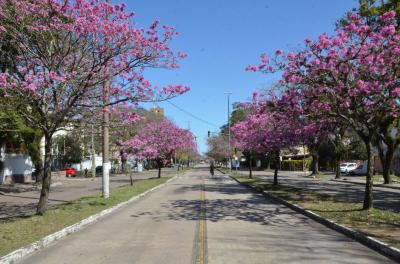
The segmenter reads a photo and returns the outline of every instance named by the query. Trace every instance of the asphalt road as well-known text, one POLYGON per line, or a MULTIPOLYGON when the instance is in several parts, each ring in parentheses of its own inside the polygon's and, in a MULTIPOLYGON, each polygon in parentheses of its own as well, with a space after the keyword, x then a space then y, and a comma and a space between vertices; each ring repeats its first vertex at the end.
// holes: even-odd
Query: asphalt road
POLYGON ((218 174, 211 179, 206 168, 197 168, 133 203, 112 215, 81 231, 71 235, 44 249, 26 258, 22 263, 147 263, 169 263, 173 264, 184 263, 337 263, 392 263, 391 261, 368 248, 281 205, 276 204, 259 194, 239 185, 226 176, 218 174))

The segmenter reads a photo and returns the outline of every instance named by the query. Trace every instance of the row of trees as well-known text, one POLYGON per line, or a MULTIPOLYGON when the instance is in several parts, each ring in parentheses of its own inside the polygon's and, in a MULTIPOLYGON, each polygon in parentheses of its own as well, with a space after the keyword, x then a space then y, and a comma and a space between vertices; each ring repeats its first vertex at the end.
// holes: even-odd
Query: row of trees
POLYGON ((159 25, 158 19, 148 28, 139 28, 133 23, 134 14, 126 12, 123 4, 113 5, 101 0, 81 0, 77 1, 61 0, 0 0, 0 96, 6 109, 14 111, 23 119, 29 127, 40 130, 45 139, 45 150, 44 169, 40 199, 37 209, 38 215, 46 212, 49 193, 51 173, 53 136, 56 131, 82 118, 82 113, 89 111, 96 113, 110 113, 114 105, 126 102, 133 103, 168 99, 190 90, 186 85, 169 85, 164 88, 155 87, 143 76, 146 68, 177 68, 179 59, 187 56, 181 52, 174 52, 168 44, 178 34, 173 27, 159 25))
MULTIPOLYGON (((373 148, 377 147, 383 166, 385 183, 391 183, 389 171, 394 152, 400 143, 399 121, 400 111, 399 65, 400 55, 400 34, 395 11, 389 11, 379 16, 370 15, 364 17, 356 13, 350 13, 339 23, 334 35, 323 34, 316 40, 306 38, 304 47, 294 52, 276 51, 275 55, 271 58, 264 53, 261 57, 261 64, 254 66, 248 66, 247 70, 268 73, 283 73, 278 92, 256 95, 253 103, 247 107, 252 111, 246 120, 235 125, 232 129, 238 147, 249 153, 267 153, 278 157, 280 150, 301 144, 308 145, 314 161, 313 170, 317 169, 316 163, 318 159, 315 152, 323 141, 330 140, 335 149, 338 167, 344 147, 343 137, 350 132, 355 132, 365 145, 368 163, 364 204, 363 209, 370 209, 373 205, 373 148)), ((277 184, 277 170, 273 181, 277 184)))
POLYGON ((165 120, 161 122, 153 122, 149 123, 139 130, 138 134, 132 138, 126 141, 120 142, 121 147, 127 155, 132 155, 139 160, 152 160, 157 163, 158 171, 158 177, 161 177, 161 168, 172 161, 171 160, 177 157, 181 160, 196 160, 198 155, 197 152, 197 146, 194 135, 188 130, 179 128, 175 124, 168 120, 165 120))

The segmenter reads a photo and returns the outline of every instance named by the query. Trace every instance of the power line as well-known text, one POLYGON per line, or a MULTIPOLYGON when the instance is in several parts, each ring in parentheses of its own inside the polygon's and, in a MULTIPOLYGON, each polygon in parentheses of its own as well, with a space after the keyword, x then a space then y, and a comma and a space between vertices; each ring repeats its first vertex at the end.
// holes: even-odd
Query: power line
POLYGON ((189 112, 185 110, 168 100, 167 101, 167 102, 182 112, 186 114, 199 121, 209 125, 213 126, 217 128, 221 127, 217 125, 209 122, 201 118, 196 116, 189 112))

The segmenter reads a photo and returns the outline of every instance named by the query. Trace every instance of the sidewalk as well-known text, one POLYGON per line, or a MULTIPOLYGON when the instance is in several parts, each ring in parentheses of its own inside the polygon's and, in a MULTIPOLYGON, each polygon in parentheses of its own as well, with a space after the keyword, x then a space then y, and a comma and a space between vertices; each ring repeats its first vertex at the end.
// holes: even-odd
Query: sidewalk
MULTIPOLYGON (((300 188, 304 188, 319 193, 331 195, 341 200, 359 203, 363 203, 364 195, 365 185, 360 182, 356 184, 351 181, 340 180, 336 181, 330 180, 335 176, 328 174, 323 176, 322 179, 314 178, 305 173, 301 172, 279 171, 278 177, 279 184, 300 188)), ((400 212, 400 189, 388 188, 387 186, 375 185, 374 188, 374 207, 378 208, 391 210, 396 212, 400 212)), ((264 179, 273 180, 273 171, 253 171, 253 175, 256 177, 260 177, 264 179)), ((242 171, 244 170, 238 172, 245 175, 248 175, 248 171, 242 171)))
MULTIPOLYGON (((49 206, 53 206, 64 203, 84 197, 99 194, 102 189, 102 180, 100 176, 95 178, 58 178, 53 182, 49 198, 49 206)), ((28 215, 34 213, 40 196, 40 189, 29 190, 25 184, 24 186, 18 190, 23 192, 0 192, 0 221, 14 217, 18 217, 28 215)), ((130 180, 129 175, 111 175, 110 180, 110 189, 130 184, 130 180)), ((157 170, 150 170, 140 173, 136 173, 132 174, 134 181, 156 177, 157 177, 157 170)), ((162 172, 162 177, 173 176, 176 172, 176 168, 164 168, 162 172)), ((8 186, 11 190, 19 188, 8 186)))

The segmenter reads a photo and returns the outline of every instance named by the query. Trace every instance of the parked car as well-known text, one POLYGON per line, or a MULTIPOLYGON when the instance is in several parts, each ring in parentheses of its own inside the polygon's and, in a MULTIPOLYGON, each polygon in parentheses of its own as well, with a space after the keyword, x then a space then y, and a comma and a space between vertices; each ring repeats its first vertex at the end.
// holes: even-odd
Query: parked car
POLYGON ((76 177, 77 175, 77 171, 75 169, 71 167, 67 167, 65 170, 66 174, 66 177, 70 177, 70 176, 72 177, 76 177))
MULTIPOLYGON (((103 170, 103 166, 97 166, 96 169, 96 174, 102 174, 103 170)), ((111 167, 110 169, 110 173, 112 174, 116 173, 116 169, 115 167, 111 167)))
POLYGON ((96 169, 96 174, 101 173, 102 173, 103 169, 103 166, 97 166, 96 169))
POLYGON ((352 175, 366 175, 367 173, 367 169, 368 169, 367 165, 367 161, 364 161, 363 163, 359 165, 356 169, 350 171, 349 174, 352 175))
POLYGON ((358 167, 357 163, 343 163, 340 165, 340 169, 341 173, 345 173, 346 174, 355 169, 358 167))

